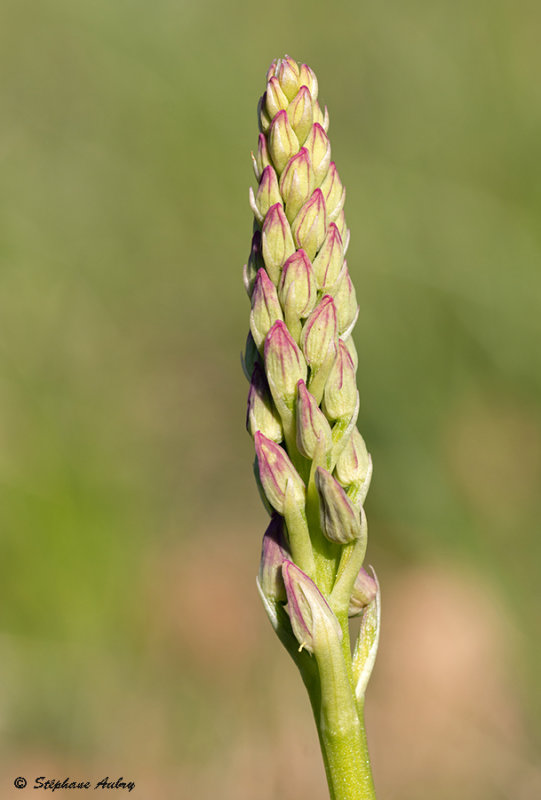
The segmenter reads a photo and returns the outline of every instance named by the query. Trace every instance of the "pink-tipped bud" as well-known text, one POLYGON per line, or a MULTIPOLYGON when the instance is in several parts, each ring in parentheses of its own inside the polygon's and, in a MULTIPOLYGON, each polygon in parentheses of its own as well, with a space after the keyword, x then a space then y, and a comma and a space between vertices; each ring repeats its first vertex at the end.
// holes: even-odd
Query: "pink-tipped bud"
POLYGON ((287 56, 278 60, 276 67, 275 74, 285 95, 290 101, 294 98, 299 86, 299 68, 296 62, 291 57, 287 56))
POLYGON ((271 77, 267 85, 266 94, 266 110, 271 120, 282 110, 286 110, 289 104, 289 100, 284 93, 277 78, 275 77, 271 77))
POLYGON ((254 436, 260 481, 267 499, 271 506, 282 515, 283 513, 286 489, 288 485, 295 502, 304 509, 305 497, 305 485, 291 462, 284 449, 260 432, 256 432, 254 436))
POLYGON ((316 182, 316 186, 320 186, 327 174, 330 165, 331 157, 331 149, 329 140, 323 127, 318 122, 313 126, 304 145, 307 149, 310 155, 315 176, 316 182))
POLYGON ((322 529, 328 539, 333 542, 345 544, 359 538, 361 534, 361 526, 360 515, 347 496, 344 490, 328 471, 318 466, 315 475, 315 481, 320 499, 320 520, 322 529))
POLYGON ((301 145, 305 142, 312 127, 314 121, 313 116, 313 104, 309 89, 305 86, 301 86, 297 94, 290 104, 287 110, 289 120, 294 131, 301 145))
POLYGON ((367 450, 365 442, 357 428, 354 427, 348 440, 337 460, 334 472, 334 476, 342 486, 346 487, 356 483, 364 483, 369 477, 372 471, 371 458, 367 450))
POLYGON ((358 367, 358 355, 356 347, 354 342, 352 336, 349 336, 345 341, 346 347, 354 365, 355 372, 358 367))
POLYGON ((263 170, 257 191, 254 198, 253 190, 250 187, 250 204, 259 223, 262 223, 271 206, 277 203, 282 203, 282 199, 275 170, 269 165, 263 170))
POLYGON ((287 597, 287 609, 290 619, 292 629, 301 649, 305 649, 310 653, 318 652, 319 646, 323 647, 327 651, 333 640, 338 647, 342 639, 342 631, 338 620, 316 584, 301 570, 292 561, 285 561, 282 567, 282 571, 287 597))
POLYGON ((337 356, 329 375, 325 387, 322 407, 325 414, 329 420, 351 417, 355 412, 358 401, 358 394, 355 371, 352 359, 343 340, 339 339, 337 356))
POLYGON ((262 230, 262 251, 266 269, 273 283, 277 286, 280 276, 281 270, 285 262, 295 250, 295 246, 293 240, 290 227, 282 207, 281 203, 276 203, 267 213, 262 230))
POLYGON ((338 279, 336 287, 333 291, 333 295, 337 313, 337 319, 339 336, 349 331, 358 316, 358 307, 355 290, 348 271, 345 261, 342 271, 338 279))
POLYGON ((314 187, 314 176, 309 156, 306 148, 301 148, 298 154, 293 157, 288 163, 281 177, 279 186, 281 194, 285 203, 285 210, 287 219, 292 222, 297 215, 303 205, 312 194, 314 187))
POLYGON ((284 532, 284 521, 282 517, 274 513, 263 537, 259 574, 259 583, 262 591, 267 598, 276 602, 285 602, 287 598, 282 572, 282 567, 285 561, 291 558, 286 546, 284 532))
POLYGON ((312 266, 304 250, 299 249, 287 260, 283 268, 278 288, 278 296, 282 306, 285 310, 286 318, 304 319, 310 314, 316 304, 317 292, 312 266))
POLYGON ((318 95, 318 83, 316 75, 308 65, 302 64, 300 68, 299 77, 299 85, 305 85, 309 90, 313 101, 316 102, 318 95))
POLYGON ((325 452, 328 452, 332 445, 332 435, 330 426, 312 394, 307 389, 305 383, 301 379, 297 386, 296 420, 297 426, 297 448, 304 457, 312 459, 319 443, 323 442, 325 452))
POLYGON ((303 328, 301 339, 301 345, 306 361, 311 368, 313 372, 319 369, 327 360, 331 351, 337 349, 337 324, 336 311, 333 299, 330 295, 325 295, 308 318, 303 328))
POLYGON ((272 396, 279 408, 284 404, 289 408, 293 408, 296 392, 296 387, 299 380, 306 381, 307 373, 306 363, 302 353, 283 322, 277 321, 272 327, 266 337, 264 349, 265 368, 272 396))
POLYGON ((249 433, 254 436, 257 431, 261 432, 268 438, 278 443, 282 441, 283 437, 282 423, 273 403, 264 371, 260 364, 256 362, 253 372, 248 396, 246 426, 249 433))
POLYGON ((295 218, 292 225, 293 236, 297 247, 305 250, 309 258, 313 259, 323 243, 325 239, 327 226, 325 201, 322 193, 320 189, 316 189, 310 198, 302 207, 295 218))
POLYGON ((314 272, 319 289, 327 290, 334 286, 343 264, 343 246, 340 234, 335 224, 331 223, 328 227, 327 234, 323 243, 313 263, 314 272))
POLYGON ((325 198, 328 220, 332 222, 336 219, 343 208, 345 201, 345 191, 336 168, 335 162, 331 162, 327 173, 321 185, 321 189, 325 198))
POLYGON ((275 286, 270 279, 264 269, 260 269, 257 274, 252 295, 252 308, 250 316, 250 329, 257 347, 261 351, 265 341, 266 336, 273 325, 277 320, 283 320, 282 311, 275 286))
POLYGON ((320 124, 324 128, 325 132, 328 132, 329 122, 329 116, 328 111, 326 105, 324 113, 320 108, 319 103, 315 102, 313 110, 313 122, 320 124))
POLYGON ((271 158, 278 174, 281 174, 290 158, 292 158, 299 150, 299 142, 292 128, 285 110, 278 112, 272 121, 269 129, 268 140, 268 147, 271 158))
POLYGON ((376 581, 374 577, 368 573, 362 566, 355 582, 350 600, 348 614, 349 617, 356 617, 363 613, 365 608, 376 598, 378 589, 376 581))

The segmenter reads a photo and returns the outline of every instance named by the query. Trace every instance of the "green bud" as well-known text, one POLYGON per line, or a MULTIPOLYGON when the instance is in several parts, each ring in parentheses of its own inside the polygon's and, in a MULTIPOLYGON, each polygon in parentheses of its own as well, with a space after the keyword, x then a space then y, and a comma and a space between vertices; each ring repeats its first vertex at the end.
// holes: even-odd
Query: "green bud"
POLYGON ((257 192, 255 196, 252 187, 249 191, 250 197, 250 204, 255 216, 259 223, 263 223, 265 217, 272 205, 278 203, 282 204, 282 199, 275 170, 269 165, 263 170, 257 192))
POLYGON ((283 268, 278 288, 278 296, 285 313, 287 324, 295 339, 293 330, 298 320, 306 318, 314 308, 317 297, 317 291, 311 263, 303 250, 299 249, 287 260, 283 268))
POLYGON ((282 90, 279 82, 276 77, 271 77, 267 85, 266 94, 266 110, 271 120, 282 110, 287 110, 289 103, 288 99, 282 90))
POLYGON ((327 217, 330 222, 334 221, 342 210, 344 206, 346 194, 336 168, 335 162, 331 162, 327 173, 321 185, 321 189, 325 199, 327 211, 327 217))
POLYGON ((318 288, 324 291, 333 287, 337 279, 343 264, 343 249, 341 236, 335 224, 331 223, 328 227, 326 236, 322 246, 317 255, 313 263, 314 272, 318 288))
POLYGON ((281 203, 277 203, 267 211, 262 230, 262 252, 266 269, 273 283, 277 286, 283 265, 295 249, 290 227, 282 207, 281 203))
POLYGON ((336 286, 332 292, 337 312, 337 319, 339 336, 343 334, 347 339, 357 318, 359 309, 357 302, 355 290, 348 271, 346 263, 345 262, 337 281, 336 286))
POLYGON ((305 498, 305 485, 295 469, 284 449, 258 431, 254 436, 259 475, 265 495, 271 506, 279 513, 283 513, 286 488, 288 486, 299 506, 304 508, 305 498))
POLYGON ((328 452, 332 446, 332 436, 330 426, 326 418, 320 409, 315 399, 307 389, 304 381, 300 380, 297 385, 297 400, 296 409, 297 447, 302 456, 312 460, 319 442, 323 442, 324 451, 328 452))
POLYGON ((294 131, 301 145, 305 142, 314 122, 313 115, 313 105, 311 96, 309 90, 306 86, 302 86, 297 94, 290 104, 287 110, 289 120, 294 131))
POLYGON ((298 89, 299 83, 299 68, 296 62, 288 56, 283 57, 285 58, 275 60, 267 75, 274 75, 278 80, 283 91, 289 100, 293 99, 298 89))
POLYGON ((358 391, 356 385, 355 369, 350 355, 343 341, 339 338, 337 357, 330 371, 325 387, 322 406, 323 411, 329 420, 335 420, 353 415, 358 402, 358 391))
POLYGON ((278 443, 283 440, 283 431, 281 422, 272 400, 264 370, 257 362, 253 371, 248 398, 246 426, 249 433, 254 436, 257 431, 261 431, 266 437, 278 443))
POLYGON ((299 142, 292 128, 285 110, 281 110, 275 116, 270 125, 268 136, 268 147, 271 158, 278 174, 281 174, 290 158, 298 152, 299 148, 299 142))
POLYGON ((367 480, 369 481, 372 469, 371 458, 368 452, 363 438, 357 428, 354 427, 348 440, 341 452, 337 460, 334 472, 335 477, 343 487, 347 487, 352 484, 357 483, 363 483, 367 480))
POLYGON ((306 148, 302 148, 288 163, 280 179, 280 191, 285 203, 285 209, 287 218, 291 223, 297 215, 303 205, 312 194, 314 187, 314 176, 309 156, 306 148))
POLYGON ((319 303, 308 318, 303 328, 301 339, 301 345, 306 361, 311 368, 312 372, 316 371, 327 361, 329 354, 332 350, 336 351, 337 343, 337 328, 336 311, 333 299, 330 295, 324 295, 319 303))
POLYGON ((275 287, 264 269, 260 269, 257 274, 252 296, 252 308, 250 316, 250 329, 257 347, 261 352, 265 341, 265 338, 273 325, 278 320, 283 320, 282 310, 275 287))
POLYGON ((307 373, 306 363, 302 353, 283 322, 277 321, 272 327, 266 337, 264 351, 265 368, 272 396, 279 410, 285 405, 292 410, 296 394, 296 387, 299 380, 306 381, 307 373))
POLYGON ((328 471, 318 466, 315 475, 315 481, 320 500, 320 518, 322 530, 330 541, 342 544, 346 544, 360 537, 361 533, 361 523, 359 514, 347 496, 344 490, 328 471))
POLYGON ((328 652, 329 641, 335 641, 338 652, 342 638, 342 631, 338 620, 316 584, 293 562, 287 560, 283 563, 282 571, 287 597, 287 611, 289 615, 292 629, 301 649, 306 649, 310 654, 317 653, 322 646, 328 652))
POLYGON ((324 198, 320 189, 316 189, 309 200, 304 204, 295 218, 292 225, 293 236, 297 247, 303 248, 310 259, 313 259, 320 248, 325 238, 327 222, 326 221, 326 211, 324 198))
POLYGON ((331 157, 331 150, 329 140, 323 127, 318 123, 314 124, 306 141, 305 145, 310 155, 315 176, 316 186, 320 186, 327 174, 329 168, 331 157))

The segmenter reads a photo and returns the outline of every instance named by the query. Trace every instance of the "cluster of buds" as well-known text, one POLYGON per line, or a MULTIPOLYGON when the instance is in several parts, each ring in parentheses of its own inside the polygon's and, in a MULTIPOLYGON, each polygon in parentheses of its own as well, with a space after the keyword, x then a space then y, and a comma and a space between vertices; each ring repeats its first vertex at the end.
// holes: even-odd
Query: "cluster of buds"
POLYGON ((267 74, 267 85, 258 107, 259 135, 257 151, 252 157, 258 188, 250 191, 250 202, 255 218, 250 254, 244 270, 244 283, 251 302, 250 327, 244 359, 245 371, 250 382, 246 425, 255 442, 255 471, 262 498, 272 518, 263 540, 259 587, 267 603, 284 605, 297 643, 310 653, 317 649, 318 632, 340 639, 342 631, 337 617, 345 610, 355 617, 376 601, 376 579, 362 568, 366 545, 366 523, 362 506, 371 481, 372 461, 356 425, 360 405, 356 381, 357 355, 351 333, 360 310, 345 258, 350 237, 344 214, 345 191, 332 156, 328 137, 329 115, 318 103, 318 83, 313 70, 286 57, 273 62, 267 74))

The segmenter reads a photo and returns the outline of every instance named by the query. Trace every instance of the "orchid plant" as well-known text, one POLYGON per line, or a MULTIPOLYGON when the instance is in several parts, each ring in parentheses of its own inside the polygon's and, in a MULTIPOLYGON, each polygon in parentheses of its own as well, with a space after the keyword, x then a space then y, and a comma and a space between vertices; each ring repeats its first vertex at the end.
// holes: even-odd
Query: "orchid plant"
POLYGON ((356 383, 357 355, 351 334, 360 310, 345 258, 350 237, 344 214, 345 191, 332 156, 328 137, 329 115, 318 104, 318 81, 312 69, 287 57, 273 61, 267 74, 266 89, 258 105, 259 136, 256 154, 251 155, 258 189, 250 189, 250 203, 254 216, 254 232, 243 281, 251 301, 250 326, 243 363, 250 384, 246 425, 255 442, 255 475, 270 521, 263 538, 258 587, 269 620, 297 666, 308 692, 319 736, 331 800, 374 800, 375 796, 364 725, 364 697, 379 643, 380 597, 376 574, 363 568, 367 543, 367 524, 363 506, 372 475, 372 461, 357 427, 359 396, 356 383), (350 641, 349 617, 361 616, 360 630, 352 653, 350 641))

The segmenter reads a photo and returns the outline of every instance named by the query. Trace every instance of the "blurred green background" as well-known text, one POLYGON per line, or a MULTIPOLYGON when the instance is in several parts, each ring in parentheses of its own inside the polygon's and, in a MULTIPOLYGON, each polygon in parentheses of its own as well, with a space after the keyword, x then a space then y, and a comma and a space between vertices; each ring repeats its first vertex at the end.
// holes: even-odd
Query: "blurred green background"
POLYGON ((352 234, 348 261, 361 307, 355 338, 360 355, 361 427, 376 467, 367 506, 371 537, 369 555, 383 585, 384 623, 381 652, 367 707, 376 783, 388 799, 533 800, 541 796, 539 594, 541 492, 541 92, 539 53, 540 5, 529 0, 248 3, 117 0, 4 0, 0 8, 0 676, 1 796, 22 796, 11 786, 16 775, 135 779, 135 797, 241 800, 323 800, 326 794, 313 726, 301 682, 273 636, 253 585, 265 519, 251 474, 252 444, 244 429, 246 386, 240 367, 249 313, 240 275, 250 244, 250 150, 256 145, 256 105, 271 58, 286 53, 313 66, 330 111, 332 152, 348 190, 347 217, 352 234))

